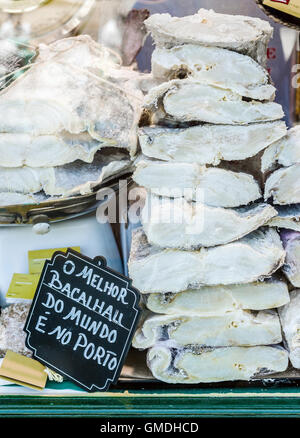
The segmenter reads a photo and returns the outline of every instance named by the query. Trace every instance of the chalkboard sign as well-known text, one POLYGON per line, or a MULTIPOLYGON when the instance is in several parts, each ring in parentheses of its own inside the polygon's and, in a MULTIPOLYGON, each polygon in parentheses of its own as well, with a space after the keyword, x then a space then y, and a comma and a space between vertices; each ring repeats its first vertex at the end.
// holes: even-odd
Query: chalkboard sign
POLYGON ((27 334, 26 339, 26 345, 33 353, 33 357, 42 363, 78 385, 88 391, 106 391, 111 383, 116 383, 129 348, 139 318, 140 310, 138 305, 139 299, 139 292, 132 287, 130 279, 106 267, 106 261, 102 256, 91 259, 69 248, 66 253, 59 252, 54 253, 51 260, 45 262, 24 329, 27 334))

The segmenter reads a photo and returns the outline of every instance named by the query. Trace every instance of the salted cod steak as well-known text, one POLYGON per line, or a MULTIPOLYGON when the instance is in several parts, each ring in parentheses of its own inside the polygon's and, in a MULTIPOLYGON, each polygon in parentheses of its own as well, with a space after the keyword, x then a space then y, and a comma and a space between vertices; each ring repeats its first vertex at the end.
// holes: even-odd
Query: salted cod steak
POLYGON ((198 122, 204 122, 218 124, 243 125, 251 123, 272 121, 281 119, 284 115, 281 105, 274 102, 261 102, 257 100, 251 100, 245 99, 239 94, 230 90, 199 82, 195 79, 188 78, 186 79, 175 79, 151 88, 147 95, 145 96, 143 104, 144 112, 153 123, 160 123, 168 120, 179 123, 198 122))
POLYGON ((267 100, 274 100, 276 88, 270 82, 270 77, 267 71, 260 65, 248 56, 237 53, 231 50, 223 49, 216 47, 208 47, 190 44, 183 45, 170 48, 172 49, 156 48, 151 56, 152 73, 155 79, 164 82, 174 79, 192 78, 201 83, 213 85, 224 89, 228 89, 242 96, 260 101, 267 100))
POLYGON ((278 310, 282 328, 289 352, 289 358, 294 368, 300 369, 300 290, 297 289, 290 292, 290 302, 284 306, 280 307, 278 310))
POLYGON ((116 175, 121 175, 127 172, 131 171, 131 161, 126 153, 122 152, 112 151, 107 148, 104 152, 100 151, 96 154, 92 163, 85 163, 78 160, 73 163, 69 163, 62 166, 43 168, 32 167, 12 168, 6 168, 0 167, 0 199, 5 194, 6 203, 12 203, 16 197, 16 193, 27 195, 31 195, 43 190, 46 195, 53 196, 72 196, 78 194, 87 194, 92 192, 93 188, 97 186, 106 179, 116 175), (11 198, 8 194, 11 193, 11 198))
POLYGON ((145 156, 167 161, 196 163, 202 165, 208 164, 217 165, 223 160, 242 160, 254 156, 274 142, 283 137, 286 133, 286 127, 284 121, 276 121, 272 122, 260 123, 245 125, 218 125, 206 124, 182 128, 171 128, 160 126, 142 127, 139 131, 139 141, 142 151, 145 156))
POLYGON ((157 47, 164 47, 168 48, 179 45, 188 44, 225 48, 250 56, 262 65, 266 64, 267 45, 273 33, 273 29, 268 22, 258 18, 236 15, 231 15, 215 13, 213 10, 200 9, 197 14, 183 17, 173 17, 168 14, 152 14, 145 22, 146 28, 151 34, 157 47))
POLYGON ((292 230, 300 232, 300 204, 295 204, 291 205, 276 206, 277 215, 268 221, 267 225, 279 228, 283 228, 292 230))
POLYGON ((167 342, 168 346, 177 346, 200 345, 204 347, 239 346, 272 345, 282 342, 281 328, 277 312, 273 311, 261 311, 257 313, 241 310, 236 311, 217 316, 204 316, 183 314, 167 315, 152 315, 147 318, 135 333, 132 344, 136 349, 146 349, 154 346, 161 342, 167 342))
POLYGON ((203 246, 208 247, 227 243, 237 240, 264 225, 273 217, 277 215, 277 211, 269 204, 254 204, 250 206, 233 209, 216 207, 211 207, 199 202, 188 202, 183 198, 172 199, 168 198, 162 198, 148 193, 145 205, 142 211, 141 218, 142 224, 149 243, 164 248, 197 249, 203 246))
POLYGON ((273 143, 265 150, 261 160, 261 164, 262 172, 266 172, 272 170, 277 166, 282 166, 287 167, 295 164, 300 163, 300 125, 296 126, 292 128, 287 131, 286 135, 273 143))
POLYGON ((293 231, 289 230, 281 230, 280 235, 286 254, 285 262, 282 268, 282 270, 290 282, 294 287, 300 287, 300 232, 293 231))
POLYGON ((249 283, 269 276, 282 266, 284 262, 285 254, 278 233, 272 228, 260 229, 235 242, 224 245, 192 251, 173 249, 163 249, 149 244, 142 227, 133 231, 131 249, 128 265, 130 277, 133 281, 133 285, 138 288, 141 293, 153 293, 178 292, 205 286, 249 283))
POLYGON ((145 303, 147 308, 154 313, 172 315, 181 314, 205 316, 210 316, 223 315, 228 312, 232 312, 238 309, 249 310, 260 310, 276 308, 288 303, 290 299, 287 286, 285 282, 272 277, 271 279, 263 281, 259 281, 247 284, 233 285, 203 286, 198 289, 192 289, 177 293, 153 293, 145 296, 145 303))
MULTIPOLYGON (((48 46, 43 44, 39 45, 39 54, 36 60, 27 71, 0 93, 0 134, 13 134, 17 143, 20 134, 29 134, 27 158, 32 159, 32 136, 47 135, 57 135, 61 133, 77 134, 88 133, 90 137, 90 144, 95 140, 99 141, 99 146, 113 146, 129 149, 134 156, 137 144, 136 134, 143 95, 139 87, 140 76, 137 72, 118 66, 111 58, 110 52, 99 45, 86 35, 58 40, 48 46)), ((71 153, 70 160, 74 159, 72 145, 62 139, 66 154, 71 153)), ((52 156, 56 147, 54 138, 52 138, 52 149, 47 152, 52 156)), ((0 143, 4 143, 5 139, 0 139, 0 143)), ((61 164, 60 156, 57 164, 61 164)), ((36 138, 35 142, 43 141, 36 138)), ((85 153, 90 156, 90 150, 85 153)))
POLYGON ((169 348, 164 345, 157 345, 149 350, 147 354, 147 360, 148 366, 155 378, 168 383, 187 383, 185 384, 241 380, 249 380, 259 375, 267 375, 276 372, 281 372, 286 370, 288 366, 288 352, 282 348, 278 347, 265 346, 245 347, 195 348, 169 348))
POLYGON ((252 175, 241 172, 234 172, 226 169, 202 166, 195 163, 188 163, 182 162, 176 163, 141 158, 136 159, 136 166, 133 175, 133 180, 140 186, 150 189, 153 194, 176 198, 184 196, 186 200, 196 200, 211 206, 220 207, 237 207, 242 205, 246 205, 260 198, 261 192, 259 185, 252 175))
POLYGON ((29 311, 31 304, 21 303, 16 303, 2 309, 1 308, 0 323, 0 357, 4 357, 7 350, 11 350, 17 353, 30 357, 32 356, 32 352, 25 346, 25 341, 26 335, 23 330, 29 311))
POLYGON ((281 205, 296 204, 300 203, 300 163, 285 167, 284 167, 274 171, 267 179, 265 185, 264 197, 265 201, 271 198, 273 199, 273 203, 277 205, 281 205))

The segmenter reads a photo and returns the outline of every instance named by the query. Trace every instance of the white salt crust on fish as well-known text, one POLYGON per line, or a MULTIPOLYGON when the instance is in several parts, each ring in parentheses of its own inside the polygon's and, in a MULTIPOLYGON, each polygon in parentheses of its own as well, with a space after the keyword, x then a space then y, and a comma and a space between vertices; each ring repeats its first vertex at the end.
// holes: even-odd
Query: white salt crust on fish
POLYGON ((217 207, 211 207, 199 202, 188 202, 183 198, 172 199, 168 198, 162 198, 148 193, 145 205, 142 211, 141 218, 142 224, 149 243, 163 248, 198 249, 203 246, 209 247, 227 243, 237 240, 264 225, 273 217, 277 215, 277 211, 269 204, 254 204, 250 206, 233 209, 217 207))
POLYGON ((268 43, 273 34, 273 29, 268 22, 260 19, 246 16, 222 14, 214 12, 213 10, 200 9, 197 14, 183 17, 173 17, 168 14, 152 14, 145 22, 146 28, 151 34, 156 46, 169 48, 174 46, 186 44, 193 44, 224 48, 232 50, 250 56, 261 64, 266 65, 266 56, 268 43))
POLYGON ((300 126, 297 125, 292 128, 288 130, 285 136, 276 141, 265 150, 261 160, 261 168, 262 172, 273 170, 277 166, 282 166, 287 167, 296 164, 300 164, 300 126))
POLYGON ((143 154, 146 156, 167 161, 197 163, 202 165, 207 164, 217 165, 223 160, 231 161, 234 160, 243 160, 247 158, 252 157, 286 134, 286 124, 282 121, 269 122, 245 125, 216 125, 208 124, 193 126, 185 128, 171 128, 160 126, 143 127, 139 131, 139 140, 143 154))
POLYGON ((33 167, 46 167, 59 166, 79 160, 90 163, 93 161, 96 152, 102 147, 102 143, 94 139, 86 132, 79 134, 72 134, 65 132, 54 134, 34 136, 28 133, 0 133, 0 163, 1 167, 13 167, 13 168, 26 166, 33 167))
POLYGON ((136 134, 143 95, 138 85, 141 75, 129 69, 119 67, 116 63, 111 60, 110 52, 101 46, 86 35, 58 40, 48 46, 43 44, 39 46, 39 55, 33 65, 15 81, 0 93, 0 132, 11 134, 29 134, 34 136, 56 134, 66 131, 73 134, 89 133, 91 137, 106 146, 113 146, 126 148, 134 155, 137 143, 136 134))
POLYGON ((276 88, 270 82, 270 77, 268 71, 248 56, 237 53, 231 50, 215 47, 209 47, 192 44, 184 44, 167 49, 158 47, 153 51, 151 59, 152 73, 155 79, 165 82, 174 79, 192 78, 203 84, 213 85, 224 89, 228 89, 242 96, 261 101, 266 100, 274 100, 276 88))
POLYGON ((218 207, 237 207, 255 201, 261 197, 261 191, 259 185, 252 175, 242 172, 234 172, 230 170, 219 168, 202 166, 195 163, 175 162, 177 163, 152 160, 142 158, 135 161, 136 166, 133 174, 133 178, 136 183, 141 186, 151 190, 153 194, 176 198, 184 196, 186 200, 197 200, 208 205, 218 207))
POLYGON ((169 345, 186 346, 194 344, 206 347, 270 345, 276 344, 282 342, 281 328, 277 312, 269 310, 268 311, 252 312, 241 310, 236 311, 216 316, 204 316, 184 314, 164 315, 150 315, 140 326, 135 333, 132 344, 136 349, 146 349, 166 341, 169 345))
POLYGON ((115 175, 119 175, 131 170, 131 162, 127 154, 123 153, 111 152, 106 148, 106 153, 99 152, 92 163, 86 163, 79 161, 56 167, 42 168, 35 167, 9 168, 0 167, 0 192, 7 192, 29 195, 43 190, 46 195, 55 196, 72 196, 78 194, 87 194, 92 192, 93 188, 106 179, 115 175))
POLYGON ((260 310, 276 308, 288 303, 290 299, 287 284, 283 281, 272 278, 268 280, 255 282, 246 284, 231 285, 204 286, 197 289, 192 289, 177 293, 153 293, 146 296, 145 301, 147 308, 154 313, 171 315, 178 314, 183 314, 205 316, 214 316, 221 315, 241 309, 246 310, 260 310))
POLYGON ((242 380, 249 380, 259 375, 267 375, 276 372, 282 372, 286 370, 288 366, 288 352, 282 348, 278 347, 265 346, 243 347, 203 348, 175 349, 159 344, 150 349, 147 354, 147 360, 148 366, 155 378, 168 383, 183 383, 187 384, 242 380))
POLYGON ((288 167, 284 167, 274 171, 267 179, 265 185, 264 199, 267 200, 272 197, 273 203, 277 205, 281 205, 296 204, 300 203, 300 162, 299 164, 295 164, 288 167))
POLYGON ((132 240, 130 256, 128 264, 129 274, 133 281, 133 285, 143 294, 152 293, 180 292, 189 289, 196 289, 204 285, 211 286, 215 285, 240 284, 253 282, 270 276, 283 265, 285 256, 281 241, 277 232, 272 228, 263 228, 253 232, 238 241, 219 246, 192 251, 173 249, 163 249, 149 244, 143 230, 139 228, 132 233, 132 240))
POLYGON ((215 86, 201 83, 194 79, 175 79, 152 88, 146 96, 143 103, 144 111, 149 114, 149 118, 157 122, 170 119, 171 121, 184 123, 191 122, 203 122, 219 124, 242 125, 252 123, 273 121, 281 119, 284 115, 281 105, 274 102, 261 102, 257 100, 245 100, 242 96, 237 93, 227 89, 223 89, 215 86))
POLYGON ((290 292, 290 302, 284 306, 280 307, 278 310, 282 328, 289 352, 289 358, 294 368, 300 369, 300 290, 297 289, 290 292))

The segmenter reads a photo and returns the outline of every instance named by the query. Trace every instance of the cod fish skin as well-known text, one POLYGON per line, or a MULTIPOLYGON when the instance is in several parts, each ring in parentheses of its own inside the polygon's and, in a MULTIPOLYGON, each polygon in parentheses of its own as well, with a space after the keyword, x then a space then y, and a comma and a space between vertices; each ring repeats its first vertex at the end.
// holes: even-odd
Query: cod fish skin
POLYGON ((131 249, 128 265, 130 277, 134 285, 142 294, 151 293, 181 292, 190 289, 196 289, 204 285, 211 286, 216 285, 239 284, 248 283, 271 276, 275 271, 281 267, 284 261, 285 255, 278 233, 272 228, 262 229, 253 232, 238 241, 219 246, 192 251, 173 249, 163 249, 149 244, 143 230, 139 228, 133 231, 131 249))
POLYGON ((16 303, 1 309, 0 322, 0 357, 4 357, 7 350, 10 350, 23 355, 30 357, 32 356, 32 353, 25 345, 26 334, 23 330, 29 311, 31 304, 23 303, 16 303))
POLYGON ((139 140, 143 154, 146 156, 162 160, 168 161, 196 163, 202 165, 208 164, 217 165, 223 160, 231 161, 234 160, 242 160, 254 156, 272 143, 285 135, 286 131, 286 127, 283 121, 270 122, 245 125, 215 125, 207 124, 182 128, 171 128, 159 126, 155 127, 144 127, 139 130, 139 140))
POLYGON ((173 343, 177 346, 200 345, 204 347, 237 346, 271 345, 282 342, 281 328, 277 312, 273 311, 261 311, 255 314, 248 311, 239 310, 234 312, 229 312, 224 315, 214 316, 204 316, 183 314, 167 315, 156 315, 148 317, 138 329, 135 333, 132 344, 136 349, 146 349, 154 346, 161 342, 166 342, 169 346, 173 343))
POLYGON ((99 152, 92 163, 85 163, 78 161, 60 166, 56 167, 44 168, 23 167, 19 168, 8 168, 0 167, 0 192, 9 192, 27 195, 36 193, 42 190, 49 196, 72 196, 78 194, 86 194, 92 192, 93 188, 98 185, 107 178, 130 171, 131 167, 131 162, 127 154, 114 152, 108 154, 109 148, 106 153, 99 152))
POLYGON ((280 235, 286 254, 285 262, 282 268, 284 273, 290 282, 294 287, 300 287, 300 232, 293 231, 287 230, 282 230, 280 235))
POLYGON ((70 134, 66 132, 62 132, 58 134, 34 136, 30 134, 14 133, 0 133, 0 159, 1 167, 13 167, 13 168, 25 166, 34 167, 45 167, 60 166, 78 160, 90 163, 93 161, 96 152, 102 147, 102 143, 92 138, 88 133, 74 134, 70 134))
POLYGON ((20 133, 25 133, 33 135, 56 134, 63 131, 67 131, 72 134, 79 134, 86 131, 90 134, 92 138, 108 146, 121 147, 130 150, 134 156, 137 144, 136 133, 141 110, 143 95, 138 85, 140 76, 137 72, 120 67, 109 58, 108 51, 95 42, 86 35, 59 40, 49 46, 39 45, 39 55, 30 68, 9 86, 0 93, 0 132, 13 134, 20 133))
POLYGON ((205 316, 216 316, 221 315, 241 309, 246 310, 262 310, 276 308, 288 303, 290 299, 286 282, 271 278, 270 280, 260 281, 247 284, 235 285, 224 285, 201 287, 198 289, 192 290, 192 289, 177 293, 154 293, 150 294, 145 297, 146 307, 151 311, 155 313, 172 315, 177 314, 181 314, 205 316))
POLYGON ((174 46, 186 44, 195 44, 205 46, 218 47, 232 50, 250 56, 262 65, 266 65, 266 56, 268 43, 273 34, 273 29, 268 22, 261 19, 238 15, 219 14, 212 10, 200 9, 197 14, 183 17, 173 17, 168 14, 152 14, 145 22, 146 28, 151 34, 156 46, 169 48, 174 46))
POLYGON ((300 163, 291 166, 278 169, 273 172, 267 179, 265 184, 265 188, 264 197, 265 201, 272 197, 273 199, 273 203, 277 205, 281 205, 296 204, 300 203, 300 163))
POLYGON ((261 197, 261 193, 259 185, 252 175, 241 172, 235 172, 220 168, 201 166, 195 163, 186 163, 182 162, 178 163, 158 161, 143 158, 136 160, 135 170, 133 174, 133 180, 140 186, 150 189, 153 194, 176 198, 184 196, 185 200, 194 200, 200 201, 210 206, 221 207, 237 207, 255 201, 261 197))
POLYGON ((147 354, 147 364, 153 375, 156 379, 169 383, 183 383, 187 384, 242 380, 249 380, 255 377, 259 374, 266 375, 276 372, 282 372, 286 370, 288 366, 288 352, 282 348, 278 347, 264 346, 245 347, 195 348, 174 349, 161 345, 157 345, 149 350, 147 354))
POLYGON ((290 292, 290 303, 286 304, 286 305, 279 308, 278 311, 282 328, 289 352, 289 358, 294 368, 300 369, 300 290, 297 289, 290 292))
POLYGON ((246 100, 239 94, 230 90, 220 88, 210 85, 201 83, 193 79, 190 78, 186 79, 175 79, 152 88, 146 96, 143 103, 144 111, 149 114, 150 118, 156 123, 169 119, 174 122, 186 123, 191 122, 205 122, 215 124, 219 124, 242 125, 251 123, 271 121, 281 119, 284 115, 281 105, 274 102, 262 102, 255 100, 246 100))
POLYGON ((151 62, 152 66, 152 73, 155 79, 165 82, 174 79, 182 79, 186 77, 194 79, 201 83, 213 85, 221 88, 228 89, 242 96, 260 101, 267 100, 274 100, 276 88, 270 84, 270 78, 267 71, 250 57, 229 50, 216 47, 208 47, 190 44, 180 45, 169 49, 161 48, 156 48, 152 54, 151 62))
POLYGON ((277 215, 268 221, 267 225, 275 227, 288 229, 300 232, 300 204, 294 204, 292 205, 276 206, 277 215))
POLYGON ((272 144, 265 150, 261 160, 261 168, 262 172, 266 172, 272 170, 277 166, 282 166, 287 167, 296 164, 300 164, 300 126, 296 124, 296 126, 288 130, 287 134, 283 137, 276 141, 272 144))
POLYGON ((267 223, 270 218, 274 217, 277 213, 275 209, 269 204, 254 204, 248 207, 242 207, 234 209, 228 209, 217 207, 210 207, 204 204, 197 202, 188 202, 183 198, 172 199, 168 198, 160 198, 156 196, 148 194, 145 205, 142 211, 141 220, 149 243, 164 248, 195 249, 202 247, 209 247, 227 243, 237 240, 262 226, 267 223))

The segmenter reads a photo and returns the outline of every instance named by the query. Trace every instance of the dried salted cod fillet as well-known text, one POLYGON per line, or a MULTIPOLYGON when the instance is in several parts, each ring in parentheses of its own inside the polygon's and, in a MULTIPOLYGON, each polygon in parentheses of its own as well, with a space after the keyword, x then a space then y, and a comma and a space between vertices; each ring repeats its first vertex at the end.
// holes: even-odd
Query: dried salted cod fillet
POLYGON ((133 340, 133 347, 140 349, 145 349, 157 345, 157 343, 166 341, 171 346, 173 342, 178 346, 185 346, 194 344, 208 347, 270 345, 282 342, 281 328, 277 312, 273 311, 261 311, 257 313, 241 310, 233 312, 229 312, 224 315, 214 316, 204 316, 183 314, 169 315, 156 315, 148 317, 138 329, 135 334, 133 340))
POLYGON ((0 357, 3 357, 8 349, 20 354, 30 357, 32 356, 32 352, 26 348, 25 344, 25 340, 26 336, 23 330, 24 325, 27 318, 30 307, 30 304, 21 303, 17 303, 9 306, 1 310, 0 321, 0 357))
POLYGON ((260 188, 253 176, 246 173, 232 171, 219 168, 202 166, 195 163, 175 162, 177 163, 159 161, 141 158, 136 161, 136 167, 133 176, 134 181, 141 186, 151 190, 153 194, 161 195, 169 197, 179 197, 184 196, 188 200, 197 200, 211 206, 222 207, 236 207, 247 204, 260 198, 261 194, 260 188))
POLYGON ((276 206, 277 215, 268 221, 267 225, 275 227, 288 229, 300 232, 300 204, 294 204, 292 205, 276 206))
POLYGON ((91 163, 96 152, 101 148, 102 144, 93 138, 87 133, 83 133, 75 135, 65 132, 58 134, 35 136, 28 134, 14 133, 16 134, 0 133, 0 162, 2 167, 20 167, 24 166, 37 167, 47 167, 58 166, 78 160, 91 163))
POLYGON ((132 278, 134 286, 138 288, 141 293, 153 293, 178 292, 198 288, 204 285, 212 285, 249 283, 269 276, 283 265, 285 254, 278 233, 272 228, 263 229, 255 231, 238 241, 224 245, 192 251, 173 249, 161 249, 148 243, 145 233, 139 228, 133 232, 131 250, 128 265, 130 277, 132 278))
POLYGON ((280 234, 286 254, 285 262, 282 269, 288 279, 294 287, 300 287, 300 233, 298 232, 287 230, 282 230, 280 234))
POLYGON ((191 16, 179 17, 172 17, 168 14, 152 14, 145 22, 146 28, 151 34, 155 42, 158 47, 171 47, 183 44, 196 44, 206 46, 225 48, 250 56, 261 64, 266 64, 266 59, 267 45, 273 33, 273 30, 269 23, 258 18, 236 15, 231 15, 215 13, 213 10, 200 9, 197 14, 191 16))
POLYGON ((294 368, 300 369, 300 290, 298 289, 290 292, 290 303, 287 304, 278 309, 280 319, 284 335, 289 351, 289 358, 294 368))
POLYGON ((288 352, 282 348, 266 346, 244 347, 204 348, 199 348, 198 351, 190 349, 172 349, 162 345, 158 345, 148 350, 147 359, 148 366, 154 377, 168 383, 191 383, 228 381, 241 380, 248 380, 254 377, 258 374, 267 375, 276 372, 281 372, 286 370, 288 366, 288 352))
POLYGON ((65 130, 73 134, 77 134, 87 131, 95 139, 107 146, 116 146, 128 149, 134 154, 136 147, 136 130, 140 114, 139 107, 141 103, 142 93, 137 86, 140 75, 136 72, 119 67, 108 60, 107 56, 101 56, 105 51, 87 35, 58 41, 48 47, 42 46, 40 53, 34 65, 8 87, 0 93, 0 133, 27 133, 32 135, 55 134, 65 130))
POLYGON ((168 81, 172 79, 181 79, 188 77, 195 79, 201 83, 213 85, 221 88, 228 89, 242 96, 258 100, 274 100, 276 88, 270 84, 270 78, 268 72, 251 58, 232 51, 215 47, 207 47, 188 44, 185 45, 173 47, 170 49, 160 48, 156 48, 152 55, 152 73, 155 78, 162 81, 168 81))
POLYGON ((290 166, 294 164, 300 163, 300 126, 296 126, 290 129, 289 129, 286 135, 274 143, 265 150, 261 160, 261 164, 262 172, 266 172, 275 168, 277 164, 285 167, 290 166))
POLYGON ((144 155, 158 159, 169 161, 179 161, 197 163, 202 165, 207 164, 218 165, 221 160, 244 160, 245 158, 252 157, 275 141, 285 135, 286 131, 285 123, 281 121, 270 122, 253 124, 240 126, 236 125, 213 125, 207 124, 194 126, 186 128, 171 128, 159 126, 155 127, 144 127, 139 130, 139 141, 144 155))
POLYGON ((269 204, 255 204, 248 207, 242 207, 235 209, 226 209, 218 207, 210 207, 204 204, 197 202, 187 202, 184 198, 172 199, 148 195, 141 217, 144 229, 149 243, 165 248, 197 249, 203 246, 208 247, 228 243, 240 238, 262 226, 269 220, 277 214, 276 210, 269 204))
POLYGON ((284 115, 281 105, 273 102, 260 102, 256 100, 243 100, 242 96, 235 92, 210 85, 201 83, 193 79, 175 79, 152 88, 144 100, 144 110, 148 112, 155 122, 169 118, 170 120, 183 123, 188 122, 204 122, 216 124, 221 124, 242 125, 251 123, 271 121, 281 119, 284 115))
POLYGON ((30 167, 14 168, 0 168, 0 192, 15 192, 23 194, 32 194, 44 189, 45 195, 58 196, 69 196, 90 193, 92 189, 106 179, 114 175, 120 175, 131 168, 131 162, 126 154, 122 153, 112 152, 108 153, 109 149, 106 149, 106 153, 99 152, 92 163, 85 163, 78 161, 62 166, 47 168, 34 168, 30 167))
POLYGON ((202 287, 194 290, 187 290, 176 294, 172 293, 168 293, 164 294, 156 293, 149 294, 146 298, 146 305, 148 309, 155 313, 170 314, 182 314, 206 316, 220 315, 240 309, 249 310, 260 310, 276 308, 289 302, 289 295, 286 282, 273 279, 261 281, 241 285, 213 286, 202 287))
POLYGON ((275 171, 270 175, 266 181, 265 186, 265 192, 264 196, 265 200, 273 197, 273 203, 278 205, 295 204, 300 203, 300 163, 285 168, 281 168, 275 171))

